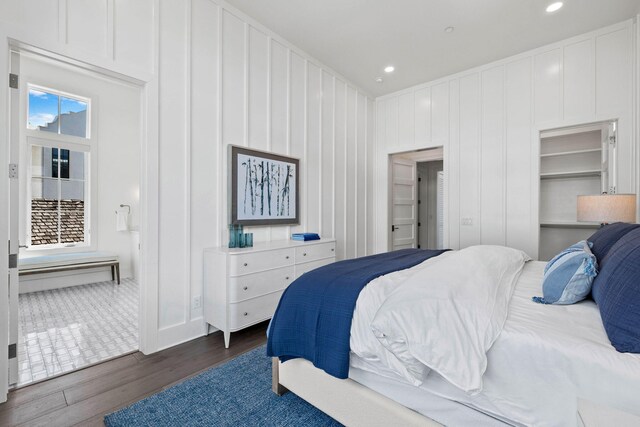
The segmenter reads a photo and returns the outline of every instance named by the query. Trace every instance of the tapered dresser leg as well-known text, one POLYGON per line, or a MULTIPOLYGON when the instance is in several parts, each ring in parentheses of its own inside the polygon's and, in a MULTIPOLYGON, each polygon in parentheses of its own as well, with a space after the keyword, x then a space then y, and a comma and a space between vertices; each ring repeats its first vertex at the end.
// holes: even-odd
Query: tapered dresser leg
POLYGON ((230 332, 226 331, 224 331, 224 336, 225 348, 227 348, 228 350, 230 343, 230 332))

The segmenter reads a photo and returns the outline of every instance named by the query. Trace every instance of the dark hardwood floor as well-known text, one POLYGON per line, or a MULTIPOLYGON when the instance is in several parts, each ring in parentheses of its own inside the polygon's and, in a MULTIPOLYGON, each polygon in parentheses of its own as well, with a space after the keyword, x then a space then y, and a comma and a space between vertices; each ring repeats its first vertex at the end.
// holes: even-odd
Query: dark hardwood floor
POLYGON ((231 335, 231 347, 225 350, 222 332, 217 332, 148 356, 138 352, 10 392, 7 403, 0 404, 0 426, 24 425, 29 426, 103 426, 104 415, 176 384, 209 368, 225 362, 266 342, 267 321, 231 335))

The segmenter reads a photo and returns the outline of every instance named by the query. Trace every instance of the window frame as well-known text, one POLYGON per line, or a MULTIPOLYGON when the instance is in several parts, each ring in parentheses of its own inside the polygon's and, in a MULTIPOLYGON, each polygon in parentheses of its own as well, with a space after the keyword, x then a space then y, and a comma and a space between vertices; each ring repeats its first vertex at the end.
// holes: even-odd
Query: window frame
POLYGON ((43 254, 68 253, 97 250, 97 234, 95 230, 98 221, 97 212, 97 159, 96 114, 97 96, 82 96, 61 90, 51 89, 49 85, 38 84, 33 80, 26 79, 28 83, 24 85, 23 94, 24 103, 21 130, 23 135, 22 144, 25 149, 22 162, 25 166, 23 175, 25 183, 25 199, 24 204, 26 216, 22 230, 26 247, 22 249, 31 256, 37 256, 39 252, 43 254), (86 153, 85 161, 84 242, 31 245, 31 232, 32 164, 32 146, 63 149, 86 153), (78 100, 87 104, 87 128, 86 137, 47 132, 28 128, 29 108, 29 89, 34 89, 55 95, 78 100))
POLYGON ((84 144, 77 144, 45 138, 27 137, 27 142, 26 146, 28 167, 26 185, 26 206, 27 217, 26 222, 26 250, 30 252, 32 251, 81 248, 90 248, 94 246, 91 238, 92 212, 92 172, 91 174, 93 158, 91 147, 84 144), (31 210, 33 174, 32 167, 32 153, 33 147, 62 149, 77 152, 81 152, 85 154, 84 186, 85 199, 84 208, 84 242, 33 245, 31 242, 32 223, 31 210))

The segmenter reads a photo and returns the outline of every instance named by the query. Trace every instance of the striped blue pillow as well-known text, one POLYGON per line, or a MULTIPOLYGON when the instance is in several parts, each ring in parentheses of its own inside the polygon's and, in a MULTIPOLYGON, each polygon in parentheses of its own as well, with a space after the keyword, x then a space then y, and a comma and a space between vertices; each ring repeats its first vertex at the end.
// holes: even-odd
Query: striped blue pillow
POLYGON ((593 281, 597 273, 597 261, 590 248, 591 244, 584 240, 569 247, 553 258, 545 267, 543 286, 543 297, 533 297, 534 302, 545 304, 573 304, 584 299, 590 294, 593 281))

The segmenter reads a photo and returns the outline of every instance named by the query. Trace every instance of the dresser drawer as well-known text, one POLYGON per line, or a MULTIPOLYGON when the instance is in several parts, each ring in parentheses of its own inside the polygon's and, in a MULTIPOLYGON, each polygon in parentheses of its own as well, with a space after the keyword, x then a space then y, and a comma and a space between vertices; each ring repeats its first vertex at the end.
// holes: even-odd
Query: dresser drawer
POLYGON ((297 264, 295 267, 295 277, 296 279, 303 274, 307 272, 331 263, 335 262, 335 258, 327 258, 319 260, 301 264, 297 264))
POLYGON ((235 254, 229 257, 229 276, 235 276, 253 273, 276 268, 290 266, 294 265, 294 258, 295 252, 293 248, 282 249, 242 254, 235 254))
POLYGON ((331 242, 325 243, 311 245, 307 245, 295 248, 296 252, 296 263, 303 263, 317 260, 321 259, 335 256, 335 242, 331 242))
POLYGON ((229 278, 229 302, 233 303, 264 295, 273 292, 285 289, 294 279, 294 267, 292 266, 252 274, 229 278))
POLYGON ((271 294, 236 303, 229 304, 229 327, 230 331, 234 331, 258 322, 268 319, 272 317, 276 309, 283 291, 279 291, 271 294))

